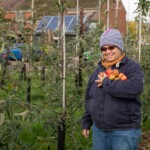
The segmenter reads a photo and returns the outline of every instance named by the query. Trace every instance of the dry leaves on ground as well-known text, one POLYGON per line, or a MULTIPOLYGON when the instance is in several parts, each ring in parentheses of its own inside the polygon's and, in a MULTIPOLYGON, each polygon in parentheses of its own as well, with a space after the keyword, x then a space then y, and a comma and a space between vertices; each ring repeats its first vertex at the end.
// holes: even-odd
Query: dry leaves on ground
POLYGON ((140 144, 139 143, 139 147, 138 150, 150 150, 150 130, 149 132, 143 133, 142 136, 142 140, 140 144))

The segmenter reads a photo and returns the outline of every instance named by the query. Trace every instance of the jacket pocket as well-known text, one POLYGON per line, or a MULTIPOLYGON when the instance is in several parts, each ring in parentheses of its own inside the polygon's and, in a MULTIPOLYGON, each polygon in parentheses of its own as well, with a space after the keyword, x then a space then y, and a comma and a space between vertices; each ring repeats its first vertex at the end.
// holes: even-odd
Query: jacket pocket
POLYGON ((110 99, 106 102, 108 103, 105 103, 105 113, 104 111, 105 116, 105 120, 108 124, 117 125, 125 124, 129 122, 129 120, 127 112, 128 111, 126 105, 127 104, 123 101, 119 99, 110 99))

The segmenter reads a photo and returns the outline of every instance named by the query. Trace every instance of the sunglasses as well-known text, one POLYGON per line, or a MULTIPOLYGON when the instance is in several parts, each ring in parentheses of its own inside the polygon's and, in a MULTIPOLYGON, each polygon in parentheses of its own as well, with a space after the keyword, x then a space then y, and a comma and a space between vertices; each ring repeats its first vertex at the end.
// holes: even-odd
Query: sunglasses
POLYGON ((109 51, 110 50, 114 50, 115 48, 115 46, 109 46, 107 47, 102 47, 101 50, 102 52, 106 52, 108 48, 109 51))

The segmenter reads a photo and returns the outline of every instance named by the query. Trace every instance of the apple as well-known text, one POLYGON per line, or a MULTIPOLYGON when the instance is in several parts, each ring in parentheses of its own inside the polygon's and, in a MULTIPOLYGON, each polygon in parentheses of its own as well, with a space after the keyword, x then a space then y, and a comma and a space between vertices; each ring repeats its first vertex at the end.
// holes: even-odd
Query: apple
POLYGON ((127 77, 124 75, 123 77, 122 75, 120 79, 123 80, 127 80, 127 77))
POLYGON ((106 72, 107 77, 108 76, 112 73, 112 69, 107 69, 106 72))
POLYGON ((116 74, 113 73, 109 74, 108 78, 111 80, 114 80, 115 79, 115 75, 116 74))
POLYGON ((124 73, 119 73, 118 77, 120 80, 122 76, 125 76, 124 73))
POLYGON ((120 78, 117 77, 116 76, 114 80, 118 80, 120 78))
POLYGON ((112 71, 115 75, 117 78, 119 74, 119 70, 117 69, 113 69, 112 71))
POLYGON ((105 76, 105 72, 101 72, 98 74, 102 77, 104 77, 105 76))

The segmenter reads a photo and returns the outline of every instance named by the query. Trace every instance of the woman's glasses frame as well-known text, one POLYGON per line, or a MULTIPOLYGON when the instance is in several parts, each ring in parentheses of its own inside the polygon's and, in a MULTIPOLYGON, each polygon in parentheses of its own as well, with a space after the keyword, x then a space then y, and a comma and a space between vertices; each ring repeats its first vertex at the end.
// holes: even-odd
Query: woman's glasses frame
POLYGON ((105 47, 105 46, 101 48, 102 53, 103 52, 106 52, 108 50, 113 50, 117 47, 113 45, 112 45, 105 47))

